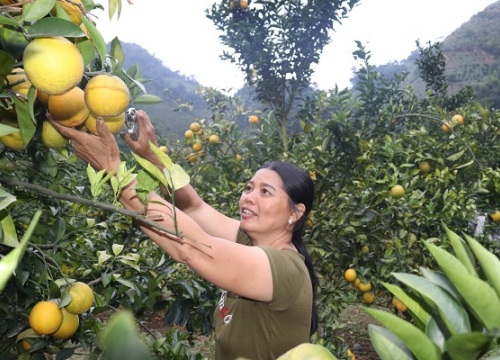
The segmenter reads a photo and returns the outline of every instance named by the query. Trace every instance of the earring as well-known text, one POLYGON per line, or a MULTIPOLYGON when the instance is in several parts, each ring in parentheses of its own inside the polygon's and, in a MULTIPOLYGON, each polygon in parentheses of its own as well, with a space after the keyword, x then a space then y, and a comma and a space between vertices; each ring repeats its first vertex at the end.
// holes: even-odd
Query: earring
POLYGON ((288 222, 289 225, 291 225, 293 221, 291 220, 293 219, 289 219, 288 222))

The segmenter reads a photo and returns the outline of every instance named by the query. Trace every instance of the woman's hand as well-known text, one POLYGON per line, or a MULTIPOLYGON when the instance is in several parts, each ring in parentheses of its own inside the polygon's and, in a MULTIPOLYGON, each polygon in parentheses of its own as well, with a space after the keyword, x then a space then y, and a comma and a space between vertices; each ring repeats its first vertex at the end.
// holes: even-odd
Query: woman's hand
POLYGON ((157 142, 154 128, 146 112, 138 109, 136 112, 138 128, 139 128, 138 137, 134 134, 122 133, 120 135, 126 144, 139 156, 150 161, 162 169, 163 166, 151 149, 149 143, 151 142, 157 147, 157 142))
POLYGON ((71 127, 67 127, 60 124, 53 120, 49 112, 46 117, 58 131, 64 136, 71 140, 75 153, 79 158, 88 163, 97 171, 104 170, 107 172, 115 172, 118 168, 120 164, 120 152, 115 138, 101 117, 97 118, 97 128, 98 136, 81 131, 71 127))

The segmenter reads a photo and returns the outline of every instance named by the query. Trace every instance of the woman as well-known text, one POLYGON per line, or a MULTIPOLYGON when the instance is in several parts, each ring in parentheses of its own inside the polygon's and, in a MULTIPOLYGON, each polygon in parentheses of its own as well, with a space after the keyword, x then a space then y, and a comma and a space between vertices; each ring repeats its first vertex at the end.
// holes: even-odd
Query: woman
MULTIPOLYGON (((317 318, 314 303, 316 280, 310 257, 303 242, 304 225, 312 206, 314 191, 312 181, 306 172, 291 164, 280 162, 270 162, 262 166, 248 183, 239 201, 240 220, 230 218, 220 213, 203 201, 190 185, 175 191, 175 219, 181 238, 172 235, 146 225, 141 225, 141 230, 174 259, 185 264, 202 277, 223 290, 219 303, 215 311, 216 343, 216 359, 234 359, 241 357, 253 360, 264 359, 274 359, 299 344, 309 342, 310 336, 317 328, 317 318)), ((72 140, 75 153, 95 169, 115 173, 120 163, 119 150, 115 139, 101 118, 97 120, 98 137, 75 129, 64 127, 52 121, 61 134, 72 140)), ((173 205, 165 199, 153 193, 144 205, 137 195, 132 182, 123 189, 119 196, 119 201, 126 209, 145 212, 146 216, 157 221, 159 226, 174 230, 173 205)), ((161 168, 161 164, 149 147, 149 140, 156 144, 154 128, 145 112, 137 111, 139 134, 137 138, 128 134, 122 134, 123 139, 138 155, 151 161, 161 168)))

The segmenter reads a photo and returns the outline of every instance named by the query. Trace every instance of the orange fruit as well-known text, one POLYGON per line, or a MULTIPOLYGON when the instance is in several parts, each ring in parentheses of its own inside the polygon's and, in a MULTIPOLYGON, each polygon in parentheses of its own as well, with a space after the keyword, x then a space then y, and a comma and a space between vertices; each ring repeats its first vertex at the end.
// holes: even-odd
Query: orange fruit
POLYGON ((59 132, 48 120, 44 120, 42 126, 41 139, 43 144, 49 148, 56 149, 62 149, 68 142, 59 132))
POLYGON ((453 125, 451 123, 445 122, 447 123, 443 123, 441 129, 442 127, 442 131, 448 134, 450 134, 451 133, 453 129, 453 125))
POLYGON ((13 69, 9 75, 7 75, 6 80, 7 84, 11 87, 11 89, 25 96, 27 96, 29 90, 31 86, 31 82, 29 81, 25 72, 23 68, 18 67, 13 69))
POLYGON ((75 87, 65 93, 60 95, 50 95, 48 102, 48 109, 53 119, 62 125, 69 127, 74 127, 80 125, 85 122, 90 113, 90 111, 86 104, 84 96, 84 91, 79 87, 75 87))
MULTIPOLYGON (((102 117, 109 129, 114 134, 120 131, 123 127, 125 123, 125 112, 124 112, 116 116, 102 117)), ((97 117, 91 113, 85 121, 84 126, 85 124, 85 129, 95 135, 98 135, 97 126, 97 117)))
POLYGON ((62 94, 79 84, 83 76, 84 70, 84 61, 82 55, 76 45, 64 37, 44 37, 40 38, 36 38, 29 42, 23 54, 23 63, 24 69, 29 80, 35 88, 50 95, 55 95, 62 94))
POLYGON ((10 118, 5 118, 0 121, 0 124, 8 126, 14 128, 11 132, 4 135, 0 136, 0 142, 4 144, 8 148, 15 151, 19 151, 24 150, 27 146, 27 144, 24 144, 21 131, 19 130, 19 126, 17 121, 10 118))
POLYGON ((52 301, 40 301, 33 307, 29 315, 29 323, 31 328, 37 333, 41 335, 46 335, 54 333, 59 328, 62 323, 63 319, 62 311, 61 311, 56 303, 52 301))
POLYGON ((98 117, 98 116, 107 117, 116 116, 124 112, 130 104, 130 92, 125 82, 118 76, 110 74, 99 74, 90 79, 90 80, 85 87, 84 94, 85 102, 91 113, 98 117))
POLYGON ((362 246, 361 251, 361 253, 365 254, 369 252, 369 247, 367 245, 363 245, 365 246, 362 246))
POLYGON ((360 291, 365 293, 371 290, 372 288, 372 286, 370 282, 366 283, 361 282, 358 287, 358 288, 360 291))
POLYGON ((168 147, 164 145, 163 145, 159 147, 159 150, 163 152, 164 153, 168 153, 168 147))
POLYGON ((352 284, 354 287, 359 288, 360 282, 361 284, 361 280, 360 278, 356 278, 352 284))
POLYGON ((498 210, 493 213, 489 214, 489 215, 493 222, 500 222, 500 211, 498 210))
POLYGON ((202 150, 202 148, 203 148, 201 143, 200 143, 197 142, 192 145, 192 149, 194 152, 198 152, 202 150))
POLYGON ((351 268, 349 269, 347 269, 344 274, 344 278, 349 282, 353 282, 356 280, 357 276, 356 270, 351 268))
POLYGON ((220 139, 218 135, 214 134, 212 134, 211 136, 210 134, 209 140, 209 144, 216 145, 220 143, 220 139))
POLYGON ((426 173, 430 172, 431 168, 430 164, 426 161, 424 161, 419 164, 419 168, 420 172, 425 173, 426 173))
POLYGON ((187 130, 184 135, 186 139, 189 139, 193 137, 194 135, 193 131, 189 130, 187 130))
POLYGON ((196 154, 193 153, 189 155, 188 160, 191 163, 193 163, 197 161, 198 157, 196 154))
POLYGON ((248 7, 248 0, 240 0, 239 5, 240 8, 243 9, 247 9, 248 7))
POLYGON ((364 303, 369 305, 374 303, 375 297, 374 293, 370 291, 363 293, 363 294, 362 298, 364 303))
POLYGON ((259 118, 256 115, 252 115, 248 117, 248 122, 251 124, 255 124, 259 122, 259 118))
POLYGON ((81 314, 89 310, 92 305, 94 301, 94 295, 93 291, 90 286, 85 283, 81 282, 76 282, 72 284, 69 292, 72 298, 71 302, 65 307, 67 311, 73 314, 81 314))
POLYGON ((201 126, 198 122, 194 122, 190 124, 190 128, 189 128, 193 133, 197 133, 201 130, 201 126))
POLYGON ((238 162, 241 162, 242 158, 240 154, 236 154, 235 156, 235 160, 238 162))
POLYGON ((57 332, 52 333, 52 336, 57 339, 65 339, 69 338, 74 335, 78 328, 79 324, 79 317, 77 314, 73 314, 69 312, 64 308, 61 309, 63 318, 60 327, 55 331, 57 332))
POLYGON ((405 192, 404 188, 400 185, 396 185, 390 189, 390 196, 396 199, 402 198, 405 194, 405 192))
POLYGON ((459 126, 464 124, 464 119, 462 115, 458 114, 455 114, 451 119, 451 124, 456 125, 454 126, 459 126))

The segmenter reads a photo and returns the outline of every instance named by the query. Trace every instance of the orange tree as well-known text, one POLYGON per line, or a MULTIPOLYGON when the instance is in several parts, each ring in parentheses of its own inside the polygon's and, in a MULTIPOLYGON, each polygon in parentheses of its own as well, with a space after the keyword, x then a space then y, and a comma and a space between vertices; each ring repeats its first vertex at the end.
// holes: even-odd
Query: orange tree
POLYGON ((291 124, 290 114, 303 90, 309 86, 312 71, 311 65, 318 62, 323 48, 330 40, 329 32, 333 29, 335 22, 339 23, 358 2, 358 0, 320 0, 312 1, 292 0, 254 0, 246 2, 242 7, 241 2, 225 0, 214 4, 207 12, 207 16, 222 32, 220 38, 223 44, 231 48, 233 52, 224 52, 221 58, 235 63, 246 75, 247 82, 255 87, 258 100, 273 111, 278 130, 280 131, 283 149, 287 151, 288 145, 287 129, 291 124))

